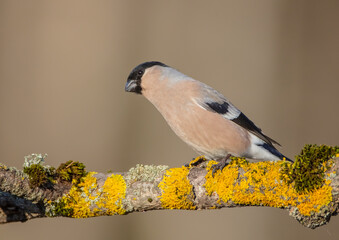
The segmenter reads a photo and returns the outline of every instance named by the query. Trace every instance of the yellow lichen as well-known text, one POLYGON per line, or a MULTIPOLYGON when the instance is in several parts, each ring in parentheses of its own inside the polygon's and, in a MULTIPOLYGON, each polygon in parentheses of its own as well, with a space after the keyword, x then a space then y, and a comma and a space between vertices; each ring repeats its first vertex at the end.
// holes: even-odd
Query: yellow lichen
POLYGON ((265 162, 249 163, 232 161, 229 165, 224 168, 222 172, 217 171, 212 178, 211 165, 216 163, 211 161, 208 165, 208 173, 206 179, 205 187, 208 195, 216 193, 223 202, 232 201, 237 204, 244 205, 261 205, 275 207, 281 207, 294 206, 298 208, 301 214, 308 216, 313 212, 319 212, 322 207, 328 205, 332 200, 330 180, 326 180, 323 186, 311 192, 303 193, 299 193, 294 189, 293 185, 289 185, 279 178, 280 174, 281 162, 265 162), (242 170, 240 175, 240 167, 242 170))
MULTIPOLYGON (((228 166, 224 168, 222 174, 219 170, 213 175, 212 176, 212 171, 208 171, 206 178, 205 188, 206 188, 208 194, 210 195, 214 192, 218 193, 220 200, 226 202, 231 199, 232 196, 234 191, 234 184, 238 176, 238 167, 234 165, 228 165, 228 166)), ((218 163, 214 161, 210 161, 208 164, 208 170, 214 164, 218 163)))
POLYGON ((160 199, 163 208, 172 209, 196 209, 191 199, 193 199, 192 185, 190 183, 187 177, 189 172, 189 168, 183 167, 181 168, 174 168, 167 170, 164 176, 162 181, 158 185, 162 192, 162 196, 161 194, 160 199))
POLYGON ((82 178, 80 184, 74 184, 67 195, 64 196, 59 202, 57 206, 57 214, 64 215, 76 218, 84 218, 102 215, 124 214, 125 212, 122 205, 122 201, 125 197, 126 191, 126 183, 121 175, 112 175, 107 178, 102 188, 99 188, 97 184, 97 180, 94 176, 96 172, 91 172, 82 178))
POLYGON ((90 207, 93 200, 97 197, 96 194, 97 185, 96 178, 92 176, 97 173, 91 171, 87 176, 83 178, 81 183, 77 184, 79 185, 74 184, 68 194, 61 199, 61 202, 65 211, 70 213, 69 217, 79 218, 83 218, 95 216, 97 214, 90 207))
POLYGON ((203 161, 207 161, 206 160, 205 156, 201 155, 203 156, 199 156, 190 161, 190 164, 189 162, 188 167, 193 167, 191 166, 199 165, 197 164, 203 161))
POLYGON ((116 175, 112 174, 111 176, 106 179, 105 183, 102 188, 103 188, 103 190, 101 194, 99 202, 97 203, 97 207, 107 209, 107 213, 111 215, 116 214, 123 214, 127 211, 123 208, 122 201, 125 197, 126 193, 126 184, 122 176, 120 175, 116 175))

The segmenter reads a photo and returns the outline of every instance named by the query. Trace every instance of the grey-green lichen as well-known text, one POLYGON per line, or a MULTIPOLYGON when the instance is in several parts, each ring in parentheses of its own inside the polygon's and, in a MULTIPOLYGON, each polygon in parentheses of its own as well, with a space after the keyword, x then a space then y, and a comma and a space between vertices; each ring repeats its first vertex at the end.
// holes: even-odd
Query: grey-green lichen
POLYGON ((128 186, 134 182, 139 181, 148 182, 152 182, 157 178, 162 175, 162 174, 165 170, 169 168, 168 166, 164 165, 154 166, 156 165, 147 165, 137 164, 136 167, 132 167, 128 172, 128 173, 125 177, 126 183, 127 181, 127 186, 128 186))
POLYGON ((309 216, 305 216, 298 211, 300 210, 296 207, 292 207, 289 213, 289 215, 293 217, 304 226, 309 228, 314 229, 320 226, 324 225, 328 223, 334 211, 333 206, 334 208, 333 204, 328 206, 323 206, 318 213, 314 212, 309 216))
POLYGON ((162 165, 157 166, 153 165, 146 165, 138 164, 129 170, 124 176, 126 182, 128 195, 122 202, 127 213, 134 210, 140 210, 141 211, 146 209, 153 205, 155 201, 160 204, 159 200, 157 197, 160 193, 160 190, 156 187, 161 180, 165 170, 170 167, 162 165), (134 207, 138 205, 138 209, 134 207), (159 192, 155 192, 158 190, 159 192), (133 185, 133 187, 130 186, 133 185))
MULTIPOLYGON (((47 153, 43 154, 39 153, 40 154, 34 153, 31 154, 26 156, 24 156, 24 161, 25 159, 23 166, 24 168, 29 167, 31 167, 33 165, 43 165, 48 155, 47 153)), ((48 167, 47 165, 46 167, 48 167)))

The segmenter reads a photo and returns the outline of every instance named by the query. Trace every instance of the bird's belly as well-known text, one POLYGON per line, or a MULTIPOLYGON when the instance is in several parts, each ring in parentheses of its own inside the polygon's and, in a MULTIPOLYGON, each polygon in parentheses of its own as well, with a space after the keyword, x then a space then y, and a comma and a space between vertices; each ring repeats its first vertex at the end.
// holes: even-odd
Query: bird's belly
POLYGON ((191 110, 187 110, 184 108, 179 108, 173 111, 163 113, 165 119, 176 134, 185 142, 193 148, 200 154, 204 154, 207 158, 211 158, 215 159, 223 157, 229 153, 235 156, 243 156, 249 148, 250 143, 248 133, 242 128, 233 122, 224 118, 219 114, 207 111, 199 107, 194 108, 187 108, 191 110))

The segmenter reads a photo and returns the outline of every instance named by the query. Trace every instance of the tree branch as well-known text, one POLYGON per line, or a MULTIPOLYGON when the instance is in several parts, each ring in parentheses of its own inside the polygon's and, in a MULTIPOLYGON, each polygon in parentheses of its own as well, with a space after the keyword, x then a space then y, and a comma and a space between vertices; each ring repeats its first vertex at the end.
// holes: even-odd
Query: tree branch
MULTIPOLYGON (((307 227, 314 228, 325 224, 329 221, 331 216, 338 214, 339 193, 338 156, 332 160, 331 167, 325 169, 324 179, 320 187, 307 192, 298 192, 293 184, 287 184, 281 171, 286 162, 263 162, 249 163, 242 159, 234 159, 222 172, 218 171, 213 176, 210 167, 213 161, 203 163, 198 166, 193 166, 177 168, 169 168, 165 166, 156 166, 138 165, 124 173, 98 173, 90 172, 79 180, 73 178, 72 182, 56 178, 49 184, 45 183, 38 187, 32 185, 29 176, 18 170, 0 164, 0 223, 6 223, 27 220, 40 217, 53 217, 60 216, 80 218, 131 213, 137 211, 143 211, 163 209, 182 209, 189 210, 212 209, 228 207, 259 206, 267 206, 276 207, 288 210, 291 216, 307 227)), ((71 166, 67 164, 67 169, 71 166)))

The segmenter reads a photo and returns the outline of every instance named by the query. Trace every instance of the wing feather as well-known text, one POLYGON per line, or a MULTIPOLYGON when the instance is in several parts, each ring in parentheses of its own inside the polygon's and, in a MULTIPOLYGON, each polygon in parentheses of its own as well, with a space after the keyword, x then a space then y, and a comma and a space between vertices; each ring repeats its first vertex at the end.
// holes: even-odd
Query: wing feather
POLYGON ((199 100, 195 99, 198 105, 207 110, 213 112, 220 114, 225 118, 232 121, 247 130, 251 133, 256 136, 263 141, 273 147, 273 143, 280 146, 280 144, 271 138, 265 135, 259 127, 258 127, 245 115, 221 94, 212 88, 204 84, 203 83, 202 90, 203 100, 199 100))

